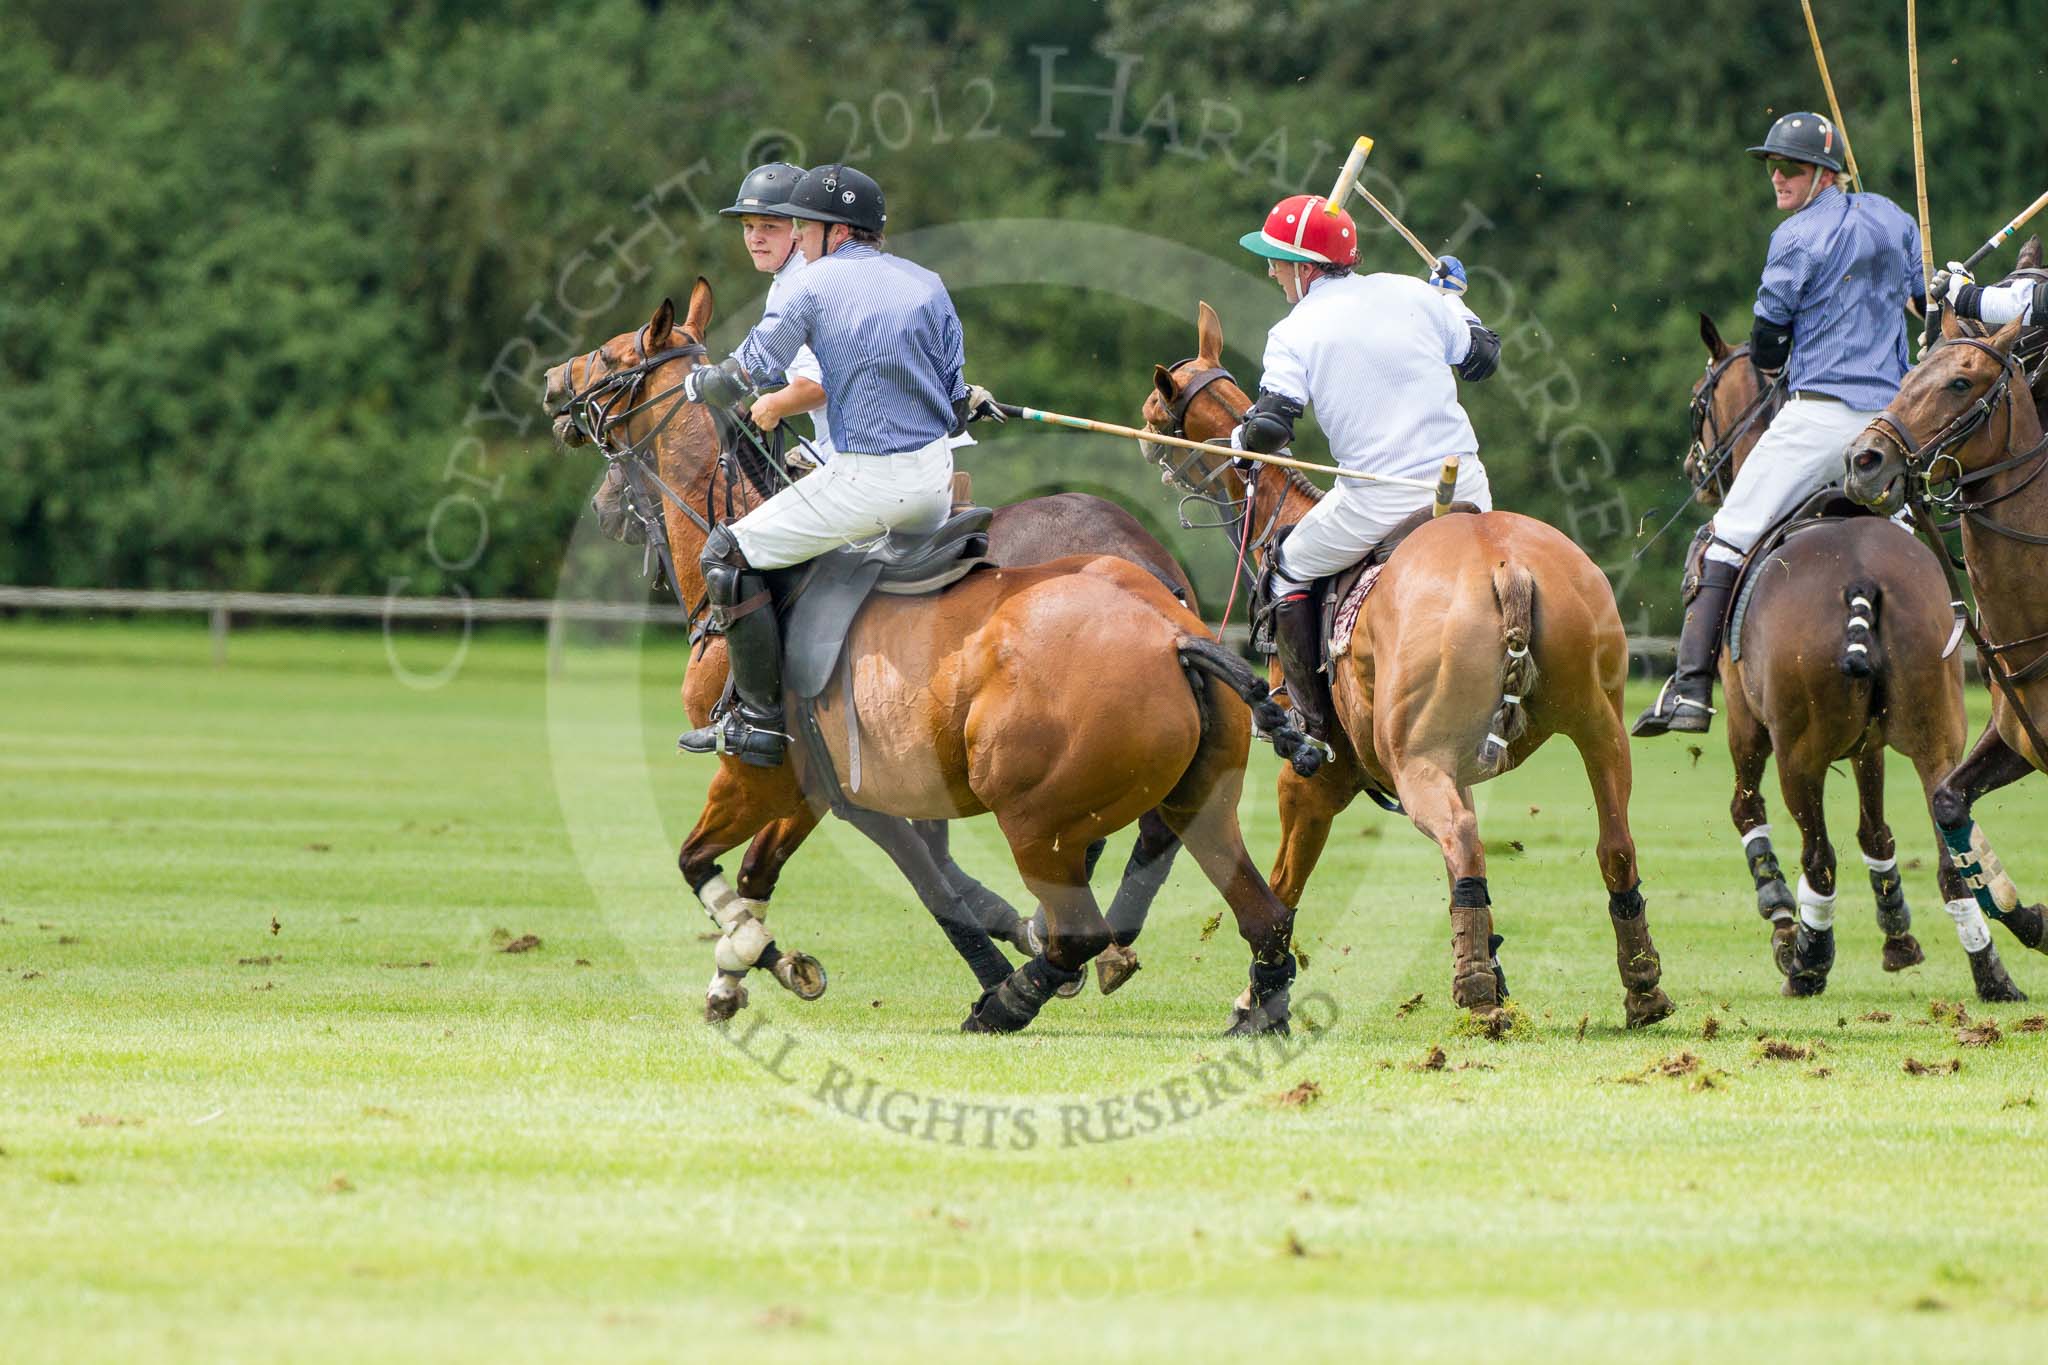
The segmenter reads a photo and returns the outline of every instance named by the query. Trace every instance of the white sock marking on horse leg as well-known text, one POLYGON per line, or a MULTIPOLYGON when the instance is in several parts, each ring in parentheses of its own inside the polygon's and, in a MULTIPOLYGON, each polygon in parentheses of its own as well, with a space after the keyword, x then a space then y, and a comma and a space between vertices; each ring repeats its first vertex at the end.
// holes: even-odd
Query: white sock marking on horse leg
POLYGON ((1829 894, 1824 896, 1813 888, 1802 872, 1797 889, 1797 898, 1800 908, 1800 919, 1809 929, 1819 932, 1830 930, 1833 924, 1835 895, 1829 894))
POLYGON ((1946 909, 1954 922, 1959 940, 1969 954, 1979 952, 1991 942, 1991 933, 1984 915, 1972 896, 1946 902, 1946 909))

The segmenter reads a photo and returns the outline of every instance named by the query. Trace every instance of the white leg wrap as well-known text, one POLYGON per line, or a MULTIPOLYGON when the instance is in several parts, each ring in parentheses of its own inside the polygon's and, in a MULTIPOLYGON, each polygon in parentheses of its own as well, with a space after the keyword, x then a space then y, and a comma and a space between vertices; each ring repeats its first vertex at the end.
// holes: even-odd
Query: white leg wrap
POLYGON ((722 930, 729 929, 733 918, 742 907, 742 901, 721 873, 710 878, 698 891, 699 898, 715 924, 722 930))
POLYGON ((1973 896, 1946 902, 1946 908, 1955 924, 1959 940, 1969 954, 1979 952, 1991 942, 1991 933, 1985 918, 1973 896))
POLYGON ((1800 919, 1808 928, 1818 932, 1831 929, 1834 917, 1835 896, 1831 895, 1824 896, 1812 888, 1803 873, 1797 886, 1797 898, 1800 908, 1800 919))
POLYGON ((1868 870, 1875 873, 1886 873, 1894 871, 1897 866, 1897 858, 1874 859, 1867 854, 1863 854, 1862 858, 1868 870))
POLYGON ((742 975, 756 964, 772 938, 763 922, 767 903, 739 897, 720 874, 707 881, 699 892, 700 899, 715 923, 723 931, 714 951, 714 961, 721 973, 742 975))
POLYGON ((1971 832, 1971 844, 1994 902, 2002 912, 2019 908, 2020 897, 2014 884, 1977 824, 1972 821, 1971 832))
POLYGON ((1741 840, 1746 849, 1753 841, 1760 839, 1769 840, 1771 829, 1771 825, 1767 822, 1758 825, 1742 833, 1741 840))

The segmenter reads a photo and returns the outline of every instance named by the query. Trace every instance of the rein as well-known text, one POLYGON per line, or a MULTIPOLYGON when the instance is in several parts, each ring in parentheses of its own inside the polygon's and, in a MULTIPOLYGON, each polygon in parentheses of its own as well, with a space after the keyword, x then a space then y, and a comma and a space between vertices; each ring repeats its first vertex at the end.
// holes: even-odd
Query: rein
POLYGON ((1695 497, 1712 483, 1716 498, 1725 500, 1732 477, 1727 471, 1734 449, 1759 422, 1771 422, 1784 405, 1784 371, 1763 386, 1726 434, 1717 433, 1713 447, 1706 445, 1706 425, 1712 415, 1713 400, 1720 383, 1736 362, 1749 356, 1752 348, 1746 341, 1707 367, 1701 386, 1691 399, 1690 418, 1693 441, 1684 463, 1689 468, 1702 471, 1693 487, 1695 497))
MULTIPOLYGON (((1233 600, 1238 578, 1250 585, 1249 556, 1265 551, 1277 533, 1285 498, 1279 499, 1262 527, 1252 529, 1258 479, 1267 471, 1265 465, 1242 477, 1243 494, 1233 498, 1217 492, 1217 481, 1232 468, 1228 457, 1210 466, 1197 477, 1191 472, 1204 455, 1188 451, 1176 464, 1165 447, 1155 447, 1154 459, 1170 483, 1183 490, 1180 518, 1183 529, 1224 529, 1237 553, 1238 574, 1233 580, 1233 600), (1193 522, 1184 510, 1189 501, 1205 503, 1222 516, 1218 521, 1193 522)), ((1188 357, 1167 368, 1181 387, 1168 406, 1173 426, 1164 429, 1148 424, 1148 429, 1181 439, 1190 439, 1186 430, 1187 413, 1195 399, 1219 380, 1237 385, 1233 374, 1223 366, 1201 369, 1181 381, 1179 371, 1198 362, 1200 357, 1188 357)), ((1323 493, 1295 470, 1282 470, 1287 485, 1317 500, 1323 493)), ((1235 425, 1243 421, 1244 413, 1218 396, 1217 401, 1235 425)), ((1206 441, 1226 457, 1232 449, 1225 440, 1206 441)))

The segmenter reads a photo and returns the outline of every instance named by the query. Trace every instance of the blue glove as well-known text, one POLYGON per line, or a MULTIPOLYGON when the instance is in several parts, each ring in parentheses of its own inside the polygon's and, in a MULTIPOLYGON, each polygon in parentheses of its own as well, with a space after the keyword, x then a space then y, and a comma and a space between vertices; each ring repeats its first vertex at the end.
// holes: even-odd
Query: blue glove
POLYGON ((1433 286, 1455 295, 1463 295, 1467 288, 1466 270, 1462 262, 1455 256, 1444 255, 1439 258, 1437 265, 1429 275, 1428 282, 1433 286))

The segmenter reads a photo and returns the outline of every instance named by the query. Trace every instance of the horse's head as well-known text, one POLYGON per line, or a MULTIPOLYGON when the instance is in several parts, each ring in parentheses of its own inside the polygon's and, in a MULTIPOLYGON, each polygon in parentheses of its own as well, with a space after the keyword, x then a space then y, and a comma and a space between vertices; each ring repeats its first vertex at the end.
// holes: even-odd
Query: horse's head
MULTIPOLYGON (((1222 333, 1219 317, 1208 303, 1198 303, 1198 347, 1196 355, 1169 366, 1154 366, 1154 388, 1142 406, 1146 430, 1203 442, 1225 442, 1251 403, 1221 361, 1222 333)), ((1145 456, 1161 466, 1163 480, 1191 492, 1213 494, 1232 457, 1227 445, 1219 445, 1213 455, 1145 442, 1141 447, 1145 456)))
POLYGON ((1951 310, 1943 313, 1942 337, 1907 375, 1894 399, 1848 447, 1845 491, 1854 501, 1889 513, 1904 504, 1911 479, 1934 485, 1951 484, 2003 457, 2011 434, 2010 407, 2015 377, 2025 384, 2011 353, 2022 329, 2016 321, 1985 340, 1967 336, 1951 310), (2009 417, 1994 439, 1994 414, 2003 405, 2009 417))
POLYGON ((1760 438, 1776 408, 1759 407, 1764 390, 1754 366, 1746 362, 1749 354, 1748 342, 1730 347, 1723 339, 1709 314, 1700 313, 1700 334, 1710 357, 1703 373, 1693 386, 1690 405, 1691 443, 1684 461, 1685 476, 1697 487, 1696 499, 1707 506, 1718 506, 1736 473, 1760 438))
POLYGON ((699 276, 691 291, 688 314, 678 326, 673 302, 665 298, 645 326, 613 337, 589 352, 552 367, 545 372, 542 404, 553 419, 553 433, 564 448, 596 443, 609 453, 619 446, 636 447, 647 432, 667 416, 670 405, 655 401, 673 390, 683 374, 706 357, 703 340, 712 315, 712 290, 707 281, 699 276))

